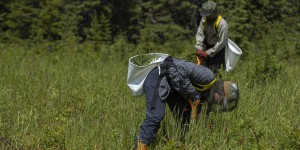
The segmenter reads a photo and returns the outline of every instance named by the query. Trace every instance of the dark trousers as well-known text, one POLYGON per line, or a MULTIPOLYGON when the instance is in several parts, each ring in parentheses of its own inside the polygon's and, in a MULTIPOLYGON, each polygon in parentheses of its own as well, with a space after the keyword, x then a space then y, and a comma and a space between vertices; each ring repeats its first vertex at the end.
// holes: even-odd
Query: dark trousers
MULTIPOLYGON (((162 101, 160 98, 157 100, 155 108, 152 107, 152 100, 155 89, 157 88, 156 85, 159 76, 158 72, 158 68, 156 67, 150 72, 145 81, 144 86, 145 93, 146 99, 146 117, 144 121, 140 127, 140 131, 136 140, 140 140, 141 142, 145 144, 149 144, 154 140, 159 129, 162 121, 164 119, 166 106, 167 104, 170 109, 173 115, 177 121, 181 122, 181 134, 182 140, 184 137, 184 133, 187 131, 189 122, 190 122, 191 108, 190 104, 181 96, 177 93, 175 92, 171 92, 166 100, 162 101)), ((201 107, 199 107, 198 111, 200 114, 201 108, 201 107)))
MULTIPOLYGON (((222 51, 220 51, 213 57, 211 57, 206 60, 206 62, 205 66, 211 69, 214 73, 215 74, 217 74, 219 69, 220 69, 223 64, 223 69, 225 69, 225 47, 220 50, 222 51)), ((213 46, 209 46, 207 43, 206 45, 207 49, 211 48, 213 46)))

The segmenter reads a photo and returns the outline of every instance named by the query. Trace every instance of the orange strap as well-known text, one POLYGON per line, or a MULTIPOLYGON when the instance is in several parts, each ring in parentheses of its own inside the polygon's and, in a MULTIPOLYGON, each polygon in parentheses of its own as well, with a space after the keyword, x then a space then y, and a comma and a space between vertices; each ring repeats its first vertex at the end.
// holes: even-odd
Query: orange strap
POLYGON ((191 106, 192 110, 192 115, 193 119, 197 119, 197 109, 200 104, 200 100, 198 100, 195 102, 192 101, 192 99, 190 99, 189 102, 191 106))
POLYGON ((197 63, 198 65, 203 65, 204 61, 205 63, 205 58, 201 58, 197 55, 196 54, 197 63), (201 64, 201 63, 202 63, 203 64, 201 64))
POLYGON ((201 63, 201 61, 199 57, 197 56, 196 55, 197 60, 197 64, 200 65, 201 63))

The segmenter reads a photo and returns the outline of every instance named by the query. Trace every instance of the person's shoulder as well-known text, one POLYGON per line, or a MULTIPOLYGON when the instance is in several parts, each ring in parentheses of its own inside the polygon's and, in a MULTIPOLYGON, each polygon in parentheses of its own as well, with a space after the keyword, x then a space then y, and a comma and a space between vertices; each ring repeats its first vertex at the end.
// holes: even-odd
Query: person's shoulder
POLYGON ((228 26, 228 24, 225 18, 222 18, 219 23, 219 25, 224 26, 228 26))
POLYGON ((220 22, 224 22, 227 23, 227 18, 221 15, 222 20, 221 18, 220 22))

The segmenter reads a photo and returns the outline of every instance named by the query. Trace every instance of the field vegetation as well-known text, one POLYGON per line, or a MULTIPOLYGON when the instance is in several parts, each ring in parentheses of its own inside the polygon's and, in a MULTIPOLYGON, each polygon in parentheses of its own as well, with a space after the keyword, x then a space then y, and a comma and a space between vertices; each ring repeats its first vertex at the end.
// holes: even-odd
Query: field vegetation
MULTIPOLYGON (((69 52, 46 54, 38 54, 32 51, 13 46, 5 47, 1 44, 0 60, 1 76, 0 81, 2 87, 0 91, 1 108, 0 133, 0 144, 3 148, 26 149, 128 149, 132 147, 134 138, 144 117, 144 97, 132 97, 126 84, 127 70, 127 64, 121 61, 113 60, 104 63, 97 52, 86 53, 76 52, 69 52)), ((269 149, 298 149, 300 142, 299 95, 300 82, 298 78, 300 66, 299 59, 295 59, 293 63, 289 65, 279 61, 265 62, 264 66, 256 61, 240 61, 233 73, 223 73, 223 77, 237 82, 240 88, 241 97, 238 109, 230 113, 216 114, 212 113, 209 121, 212 126, 204 129, 202 121, 198 124, 192 123, 186 138, 186 143, 178 143, 178 136, 179 130, 169 111, 158 135, 157 140, 151 148, 156 149, 195 149, 199 148, 210 149, 269 149), (276 66, 279 62, 283 66, 276 66)))
MULTIPOLYGON (((195 30, 200 19, 198 15, 203 1, 157 0, 152 1, 136 0, 118 1, 102 0, 96 2, 92 0, 79 1, 57 0, 27 1, 5 0, 0 2, 0 145, 0 149, 98 149, 102 150, 129 149, 133 148, 133 141, 145 116, 145 96, 133 97, 126 83, 127 75, 128 59, 135 55, 152 52, 167 53, 175 57, 196 62, 193 46, 195 42, 195 30)), ((166 150, 201 149, 300 149, 300 81, 299 2, 295 0, 259 1, 239 0, 225 1, 217 0, 219 11, 229 24, 229 37, 244 51, 234 71, 230 72, 221 71, 222 79, 228 79, 236 82, 241 90, 239 108, 229 113, 211 113, 208 122, 209 126, 204 127, 203 115, 199 123, 192 122, 184 143, 179 143, 179 128, 168 109, 156 140, 148 149, 166 150)))

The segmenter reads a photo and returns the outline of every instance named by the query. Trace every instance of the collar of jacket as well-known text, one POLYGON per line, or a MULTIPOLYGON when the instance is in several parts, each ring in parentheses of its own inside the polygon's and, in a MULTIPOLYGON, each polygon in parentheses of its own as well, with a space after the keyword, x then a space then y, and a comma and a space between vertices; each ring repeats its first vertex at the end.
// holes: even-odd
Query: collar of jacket
POLYGON ((208 84, 204 85, 195 83, 192 83, 195 89, 198 91, 202 92, 207 90, 211 88, 211 87, 216 81, 216 77, 213 81, 208 84))

